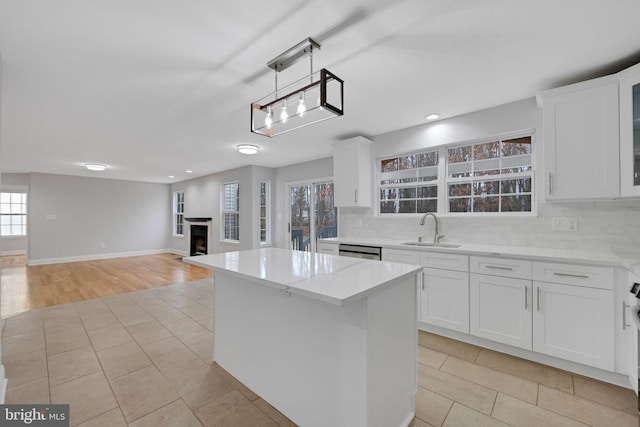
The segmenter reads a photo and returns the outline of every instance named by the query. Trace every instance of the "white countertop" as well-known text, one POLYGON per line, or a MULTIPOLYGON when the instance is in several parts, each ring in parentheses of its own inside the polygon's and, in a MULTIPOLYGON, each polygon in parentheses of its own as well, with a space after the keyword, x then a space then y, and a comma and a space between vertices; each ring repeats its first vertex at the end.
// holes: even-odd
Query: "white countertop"
POLYGON ((450 242, 460 244, 458 248, 440 247, 428 247, 407 245, 401 244, 410 240, 397 240, 366 238, 335 237, 337 238, 320 239, 321 242, 376 246, 386 248, 420 251, 434 251, 446 253, 454 253, 481 256, 500 256, 531 259, 541 261, 576 263, 597 266, 622 267, 640 275, 640 260, 628 258, 609 252, 566 250, 547 248, 489 245, 469 244, 462 242, 450 242))
POLYGON ((359 259, 326 254, 319 254, 275 248, 266 248, 182 258, 183 261, 216 271, 221 271, 285 291, 338 305, 342 305, 362 298, 384 288, 393 280, 420 271, 422 267, 395 263, 359 259))

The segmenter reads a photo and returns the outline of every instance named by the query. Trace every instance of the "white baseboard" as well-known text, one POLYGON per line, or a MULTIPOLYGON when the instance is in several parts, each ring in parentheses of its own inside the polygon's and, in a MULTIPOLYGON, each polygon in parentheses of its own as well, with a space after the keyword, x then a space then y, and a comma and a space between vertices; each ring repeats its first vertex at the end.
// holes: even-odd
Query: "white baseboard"
POLYGON ((96 254, 92 255, 43 259, 28 259, 27 263, 29 266, 50 264, 74 262, 116 258, 137 256, 161 254, 164 253, 176 253, 177 251, 170 249, 159 249, 155 250, 138 251, 102 254, 96 254))
POLYGON ((169 252, 185 257, 189 256, 189 253, 185 251, 173 249, 172 248, 169 252))
POLYGON ((10 251, 2 251, 0 252, 0 256, 5 256, 22 255, 26 255, 26 250, 14 250, 10 251))

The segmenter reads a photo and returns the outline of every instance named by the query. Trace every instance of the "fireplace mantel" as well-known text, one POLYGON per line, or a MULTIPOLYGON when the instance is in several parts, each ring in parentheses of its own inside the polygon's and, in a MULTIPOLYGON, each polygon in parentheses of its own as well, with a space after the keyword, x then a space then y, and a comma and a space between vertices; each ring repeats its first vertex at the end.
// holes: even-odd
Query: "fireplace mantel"
POLYGON ((185 217, 184 220, 188 222, 208 222, 212 221, 212 218, 210 217, 185 217))

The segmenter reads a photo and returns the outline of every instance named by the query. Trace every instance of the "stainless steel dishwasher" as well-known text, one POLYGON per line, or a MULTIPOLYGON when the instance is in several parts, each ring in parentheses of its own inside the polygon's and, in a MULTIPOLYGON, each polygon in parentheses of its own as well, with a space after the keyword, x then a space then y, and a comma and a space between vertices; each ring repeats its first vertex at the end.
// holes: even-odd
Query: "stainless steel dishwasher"
POLYGON ((377 260, 381 260, 381 247, 369 246, 358 245, 344 244, 339 244, 339 255, 344 256, 366 259, 377 260))

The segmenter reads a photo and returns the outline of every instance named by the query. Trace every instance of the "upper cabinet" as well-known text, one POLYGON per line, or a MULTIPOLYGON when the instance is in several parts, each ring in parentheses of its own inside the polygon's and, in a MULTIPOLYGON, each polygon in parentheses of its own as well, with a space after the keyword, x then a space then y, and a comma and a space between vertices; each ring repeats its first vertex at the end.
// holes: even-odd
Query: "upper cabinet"
POLYGON ((640 196, 640 63, 618 74, 619 79, 620 119, 620 161, 621 183, 621 195, 624 197, 640 196))
POLYGON ((333 144, 334 201, 336 207, 372 207, 373 164, 371 157, 371 141, 363 137, 356 137, 350 139, 338 142, 333 144))
POLYGON ((543 108, 545 185, 546 200, 571 200, 597 198, 611 198, 620 196, 620 157, 618 80, 616 76, 608 76, 547 91, 537 95, 538 106, 543 108))

